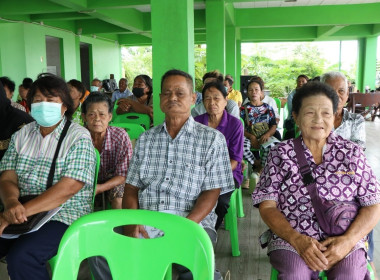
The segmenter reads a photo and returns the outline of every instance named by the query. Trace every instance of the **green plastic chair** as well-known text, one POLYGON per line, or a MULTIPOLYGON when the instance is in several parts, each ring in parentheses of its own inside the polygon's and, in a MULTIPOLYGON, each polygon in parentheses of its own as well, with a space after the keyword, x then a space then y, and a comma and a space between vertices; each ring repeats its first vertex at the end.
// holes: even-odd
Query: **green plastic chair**
POLYGON ((274 98, 275 101, 278 109, 278 113, 280 114, 281 108, 281 100, 278 98, 274 98))
POLYGON ((230 200, 230 205, 227 213, 225 217, 225 229, 229 231, 230 232, 230 236, 232 251, 232 256, 240 256, 239 243, 238 235, 237 216, 236 201, 236 197, 238 192, 237 188, 232 194, 230 200))
POLYGON ((145 130, 148 130, 150 128, 150 124, 151 122, 150 118, 147 114, 133 113, 125 113, 127 114, 116 115, 113 119, 112 123, 129 123, 138 124, 142 126, 145 130))
MULTIPOLYGON (((272 267, 271 270, 271 276, 270 280, 277 280, 278 278, 278 271, 272 267)), ((370 264, 368 262, 367 264, 367 268, 370 273, 370 278, 371 280, 375 280, 375 276, 372 268, 370 264)), ((328 279, 326 275, 325 271, 321 271, 319 274, 319 279, 322 280, 328 280, 328 279)))
POLYGON ((112 126, 119 127, 125 129, 129 136, 131 140, 136 139, 144 132, 145 132, 145 130, 141 125, 132 123, 115 123, 113 122, 109 125, 112 126))
POLYGON ((190 220, 180 216, 153 211, 120 209, 100 211, 81 217, 72 224, 65 233, 61 241, 57 255, 57 262, 52 274, 52 280, 75 280, 77 276, 80 264, 84 259, 94 256, 104 256, 108 262, 113 279, 121 280, 126 279, 171 279, 171 267, 172 263, 180 264, 190 269, 195 280, 213 279, 214 271, 214 254, 211 241, 207 233, 201 226, 190 220), (163 237, 148 239, 131 238, 114 232, 113 228, 129 224, 142 224, 152 226, 161 230, 165 233, 163 237))
MULTIPOLYGON (((97 182, 98 178, 98 175, 100 167, 100 155, 99 151, 95 148, 96 160, 95 174, 94 183, 94 189, 92 201, 92 211, 94 211, 94 206, 96 191, 97 182)), ((49 263, 52 270, 53 270, 56 265, 57 257, 57 255, 55 256, 49 260, 49 263)))

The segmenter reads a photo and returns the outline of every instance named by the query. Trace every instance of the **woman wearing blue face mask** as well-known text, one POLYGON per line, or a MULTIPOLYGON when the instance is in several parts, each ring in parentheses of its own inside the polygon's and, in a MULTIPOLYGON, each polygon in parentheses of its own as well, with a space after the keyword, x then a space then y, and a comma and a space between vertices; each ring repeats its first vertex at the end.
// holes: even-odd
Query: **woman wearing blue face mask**
POLYGON ((152 92, 153 94, 152 79, 147 75, 139 75, 135 77, 132 91, 133 95, 126 98, 122 98, 118 100, 118 107, 116 111, 117 114, 122 114, 130 112, 135 112, 137 113, 148 114, 152 119, 153 115, 153 101, 152 92))
POLYGON ((91 212, 92 204, 93 184, 96 158, 90 135, 86 129, 70 121, 73 111, 73 104, 67 84, 62 78, 49 74, 43 74, 33 83, 27 99, 28 105, 31 109, 31 114, 36 121, 26 125, 12 136, 8 149, 0 163, 0 197, 4 207, 0 215, 0 258, 7 256, 8 272, 12 279, 49 279, 49 275, 46 269, 46 262, 56 254, 62 236, 69 225, 78 218, 91 212), (23 235, 15 239, 6 239, 2 232, 10 225, 23 223, 32 215, 59 207, 61 204, 63 208, 37 231, 23 235), (32 195, 28 201, 22 204, 18 198, 32 195))

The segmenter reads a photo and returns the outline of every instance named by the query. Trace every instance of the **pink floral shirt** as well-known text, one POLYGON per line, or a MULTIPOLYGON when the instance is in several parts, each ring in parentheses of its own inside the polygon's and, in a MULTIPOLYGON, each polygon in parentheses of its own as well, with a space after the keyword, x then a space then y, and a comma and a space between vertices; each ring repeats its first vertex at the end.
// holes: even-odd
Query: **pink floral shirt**
MULTIPOLYGON (((309 149, 304 146, 306 150, 306 157, 311 169, 320 196, 329 200, 351 201, 356 200, 363 207, 380 203, 380 186, 360 146, 335 134, 331 133, 327 139, 323 152, 322 164, 316 165, 309 149)), ((303 184, 294 149, 294 138, 277 144, 270 152, 266 165, 261 175, 257 187, 252 195, 254 206, 258 207, 261 202, 268 200, 276 201, 277 207, 284 215, 294 229, 301 233, 319 240, 326 235, 319 226, 307 189, 303 184)), ((269 238, 268 252, 279 249, 285 249, 297 252, 291 245, 274 234, 269 238)), ((361 240, 353 249, 364 248, 364 240, 361 240)))

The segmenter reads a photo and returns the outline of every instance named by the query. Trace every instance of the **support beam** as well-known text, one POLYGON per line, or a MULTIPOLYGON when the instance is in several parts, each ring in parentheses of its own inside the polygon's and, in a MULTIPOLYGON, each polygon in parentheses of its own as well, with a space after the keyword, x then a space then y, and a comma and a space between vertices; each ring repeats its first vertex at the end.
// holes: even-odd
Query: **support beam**
POLYGON ((241 28, 241 42, 257 42, 280 41, 306 41, 315 40, 317 32, 317 27, 283 27, 279 28, 241 28))
POLYGON ((358 89, 362 92, 364 92, 365 86, 369 86, 371 89, 375 89, 376 75, 376 69, 377 47, 377 37, 368 37, 360 39, 358 42, 359 44, 358 52, 359 52, 358 62, 357 85, 358 89))
POLYGON ((207 60, 207 71, 218 70, 224 74, 225 72, 225 13, 225 4, 223 0, 207 0, 206 3, 206 38, 207 48, 206 52, 207 60))
POLYGON ((229 74, 233 76, 235 79, 236 75, 236 31, 234 26, 227 26, 226 29, 226 70, 224 74, 229 74))
POLYGON ((102 21, 98 19, 93 19, 89 20, 84 20, 76 21, 77 34, 88 35, 96 34, 101 33, 120 33, 127 32, 129 31, 125 29, 115 25, 102 21))
POLYGON ((236 89, 240 91, 242 91, 242 89, 240 89, 240 84, 241 66, 241 41, 239 40, 239 36, 237 36, 236 45, 236 71, 234 83, 234 89, 236 89))
POLYGON ((53 3, 47 0, 43 1, 17 0, 18 1, 10 0, 0 0, 0 16, 11 15, 15 15, 44 14, 64 12, 69 12, 73 10, 67 7, 64 7, 58 3, 53 3))
POLYGON ((159 94, 161 91, 160 84, 162 75, 167 71, 174 68, 182 70, 188 73, 194 77, 194 19, 193 0, 183 0, 179 1, 171 0, 151 0, 152 18, 152 46, 153 56, 152 60, 153 68, 153 91, 154 125, 162 123, 164 119, 164 115, 160 109, 160 101, 159 94))
POLYGON ((119 35, 119 39, 118 40, 121 45, 128 46, 143 46, 152 45, 152 39, 147 36, 143 36, 138 34, 126 34, 122 35, 119 35))
POLYGON ((255 8, 249 9, 235 9, 236 27, 262 27, 297 26, 340 25, 363 24, 380 24, 380 19, 378 12, 380 9, 380 3, 372 3, 368 4, 342 5, 328 5, 314 6, 265 8, 259 9, 255 8))
POLYGON ((61 21, 81 20, 92 19, 92 17, 86 14, 73 12, 69 12, 67 13, 59 13, 41 14, 31 15, 31 21, 38 22, 54 21, 58 21, 63 20, 61 21))
POLYGON ((336 26, 318 26, 317 29, 317 38, 319 39, 328 37, 333 34, 345 27, 344 25, 338 25, 336 26))

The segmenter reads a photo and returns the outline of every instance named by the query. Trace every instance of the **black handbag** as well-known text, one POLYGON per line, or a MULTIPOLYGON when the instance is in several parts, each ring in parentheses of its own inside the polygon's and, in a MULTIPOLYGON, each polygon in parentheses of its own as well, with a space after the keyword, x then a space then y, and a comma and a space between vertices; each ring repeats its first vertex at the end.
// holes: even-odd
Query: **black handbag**
MULTIPOLYGON (((20 224, 11 224, 6 227, 3 232, 5 234, 22 234, 28 232, 44 218, 49 211, 43 211, 45 212, 40 212, 28 217, 28 220, 20 224)), ((67 120, 65 125, 60 136, 50 169, 47 182, 46 189, 50 188, 53 183, 53 179, 55 171, 56 160, 63 140, 66 135, 71 122, 70 120, 67 120)), ((27 195, 19 198, 19 203, 23 204, 37 197, 39 195, 27 195)))

